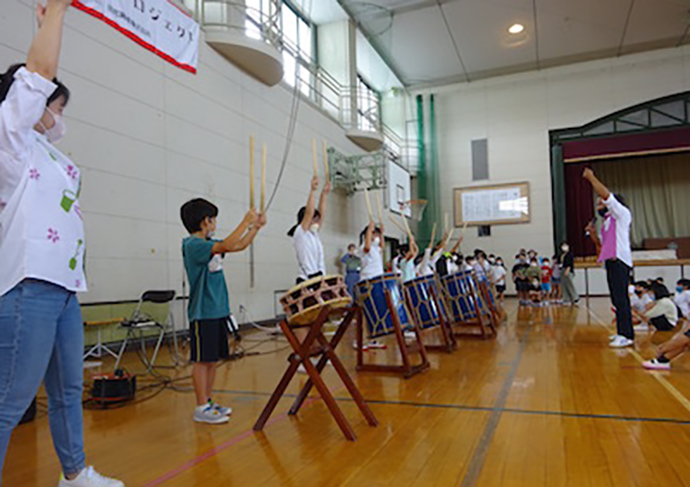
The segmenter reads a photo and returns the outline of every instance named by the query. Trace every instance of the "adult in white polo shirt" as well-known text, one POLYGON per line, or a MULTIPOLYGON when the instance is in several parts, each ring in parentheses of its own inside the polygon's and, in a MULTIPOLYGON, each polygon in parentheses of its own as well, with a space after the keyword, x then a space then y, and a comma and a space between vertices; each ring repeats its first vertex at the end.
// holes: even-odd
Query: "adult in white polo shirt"
POLYGON ((83 324, 76 292, 86 290, 84 270, 85 237, 78 197, 81 179, 78 167, 53 146, 67 133, 62 115, 69 98, 68 89, 56 80, 64 17, 72 0, 48 0, 46 7, 38 6, 39 28, 31 46, 25 66, 13 66, 0 80, 0 458, 3 465, 12 432, 31 403, 40 385, 44 382, 48 397, 50 423, 54 444, 64 474, 59 483, 59 487, 117 487, 125 484, 101 476, 85 464, 82 403, 83 375, 83 324))
POLYGON ((595 192, 599 197, 597 201, 597 211, 604 219, 601 231, 601 248, 598 261, 605 264, 607 280, 612 302, 616 310, 617 335, 612 338, 610 344, 611 348, 621 348, 633 345, 634 341, 634 334, 630 298, 628 292, 628 287, 633 264, 630 237, 630 232, 633 216, 620 197, 616 197, 595 175, 591 169, 585 169, 583 177, 590 182, 595 192))

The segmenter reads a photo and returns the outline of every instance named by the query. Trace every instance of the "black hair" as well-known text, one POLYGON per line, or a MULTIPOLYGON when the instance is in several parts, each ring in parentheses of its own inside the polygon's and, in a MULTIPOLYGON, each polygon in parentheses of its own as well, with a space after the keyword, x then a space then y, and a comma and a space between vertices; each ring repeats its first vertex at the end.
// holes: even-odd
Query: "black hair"
POLYGON ((187 231, 191 234, 195 233, 201 230, 201 223, 207 218, 215 218, 218 214, 218 208, 213 204, 206 200, 201 198, 197 198, 189 201, 181 207, 180 213, 182 221, 187 231))
POLYGON ((644 281, 638 281, 634 283, 634 286, 643 288, 645 291, 649 291, 651 288, 650 284, 648 282, 644 281))
POLYGON ((678 280, 677 284, 687 289, 690 289, 690 280, 688 279, 681 279, 679 280, 678 280))
MULTIPOLYGON (((0 75, 0 103, 4 102, 15 80, 15 76, 18 71, 26 65, 24 64, 16 64, 11 66, 4 74, 0 75)), ((61 97, 65 99, 65 106, 69 102, 70 96, 70 91, 65 85, 56 78, 52 80, 57 87, 53 93, 48 97, 46 107, 61 97)))
POLYGON ((399 250, 401 255, 404 255, 410 251, 410 245, 408 244, 402 244, 401 246, 400 244, 399 250))
POLYGON ((664 278, 660 276, 652 281, 660 284, 664 284, 664 278))
MULTIPOLYGON (((360 245, 362 245, 364 243, 367 231, 368 231, 368 224, 360 234, 360 245)), ((374 233, 381 233, 380 227, 376 226, 374 230, 374 233)))
POLYGON ((655 300, 659 300, 661 299, 670 297, 671 295, 669 291, 665 285, 656 282, 650 287, 655 296, 655 300))
MULTIPOLYGON (((297 217, 297 224, 292 227, 288 232, 288 236, 293 237, 295 233, 297 228, 302 222, 305 216, 306 212, 306 207, 302 207, 298 212, 297 217)), ((316 218, 321 216, 319 211, 315 208, 314 213, 312 218, 316 218)))

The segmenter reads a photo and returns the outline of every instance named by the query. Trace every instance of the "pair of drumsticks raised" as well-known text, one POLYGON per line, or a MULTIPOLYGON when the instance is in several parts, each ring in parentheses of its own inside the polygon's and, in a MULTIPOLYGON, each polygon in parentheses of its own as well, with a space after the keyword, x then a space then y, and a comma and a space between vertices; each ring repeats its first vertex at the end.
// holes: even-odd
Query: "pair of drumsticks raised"
MULTIPOLYGON (((409 226, 406 215, 403 213, 399 216, 403 223, 402 225, 391 215, 389 218, 394 225, 404 233, 407 235, 410 242, 415 239, 409 226)), ((447 212, 444 216, 444 233, 446 236, 442 244, 441 249, 446 248, 454 236, 455 230, 453 227, 451 230, 449 223, 449 216, 447 212)), ((370 220, 373 221, 371 207, 368 192, 365 188, 365 197, 369 214, 370 220)), ((434 222, 430 242, 430 247, 433 248, 437 229, 437 222, 434 222)), ((377 194, 380 221, 383 221, 383 213, 379 194, 377 194)), ((461 233, 461 238, 464 237, 468 222, 464 222, 461 233)))
MULTIPOLYGON (((253 136, 250 136, 250 209, 255 209, 255 140, 253 136)), ((260 213, 264 213, 266 209, 265 207, 266 203, 265 199, 266 191, 266 176, 267 154, 267 148, 265 142, 262 146, 262 163, 261 182, 260 205, 260 213)), ((326 141, 323 139, 323 159, 325 170, 326 180, 330 180, 330 172, 329 168, 326 141)), ((316 143, 316 139, 312 139, 313 153, 313 161, 314 175, 318 176, 317 152, 316 143)))

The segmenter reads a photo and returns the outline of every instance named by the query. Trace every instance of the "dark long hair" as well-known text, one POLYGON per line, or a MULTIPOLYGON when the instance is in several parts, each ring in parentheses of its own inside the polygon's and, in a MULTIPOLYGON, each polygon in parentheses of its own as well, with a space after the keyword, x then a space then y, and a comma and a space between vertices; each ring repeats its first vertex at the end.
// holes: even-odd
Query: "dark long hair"
MULTIPOLYGON (((297 224, 292 227, 291 228, 288 232, 288 236, 293 237, 295 233, 297 228, 302 222, 305 216, 306 212, 306 207, 301 207, 297 215, 297 224)), ((319 211, 315 208, 313 218, 319 217, 321 216, 319 211)))
MULTIPOLYGON (((24 64, 16 64, 11 66, 4 74, 0 75, 0 104, 4 102, 11 88, 15 81, 15 76, 18 71, 26 65, 24 64)), ((49 105, 56 100, 61 97, 65 99, 65 105, 69 102, 70 96, 70 92, 68 88, 56 78, 52 80, 57 87, 47 100, 47 105, 49 105)))

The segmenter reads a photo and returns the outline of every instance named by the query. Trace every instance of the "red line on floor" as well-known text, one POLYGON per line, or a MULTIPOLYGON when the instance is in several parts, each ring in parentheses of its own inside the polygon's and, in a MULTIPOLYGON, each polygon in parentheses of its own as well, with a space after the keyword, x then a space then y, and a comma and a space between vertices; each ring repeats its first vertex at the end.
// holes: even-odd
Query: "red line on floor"
MULTIPOLYGON (((153 487, 158 486, 182 474, 196 466, 250 437, 254 436, 255 432, 251 429, 236 436, 224 443, 190 460, 157 478, 143 485, 142 487, 153 487)), ((288 418, 288 413, 282 413, 270 419, 266 424, 265 427, 288 418)), ((322 398, 319 396, 313 396, 304 401, 303 408, 308 407, 322 398)), ((343 389, 342 387, 331 391, 333 395, 343 389)))

